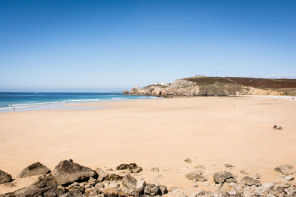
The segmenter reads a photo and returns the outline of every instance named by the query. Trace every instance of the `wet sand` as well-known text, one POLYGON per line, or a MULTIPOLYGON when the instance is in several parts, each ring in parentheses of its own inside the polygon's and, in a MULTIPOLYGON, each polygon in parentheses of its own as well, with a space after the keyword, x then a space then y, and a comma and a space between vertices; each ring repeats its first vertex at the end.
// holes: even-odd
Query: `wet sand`
MULTIPOLYGON (((212 176, 215 172, 225 170, 224 164, 229 163, 235 166, 231 171, 237 175, 239 179, 244 176, 239 170, 245 169, 250 172, 250 176, 257 172, 261 175, 261 182, 277 181, 282 180, 274 170, 276 166, 287 163, 296 165, 296 100, 271 98, 241 97, 198 97, 196 98, 183 98, 128 101, 80 104, 84 106, 106 106, 102 108, 97 108, 86 110, 47 110, 0 113, 0 169, 9 173, 15 178, 21 170, 34 162, 39 161, 52 169, 63 159, 72 159, 76 162, 94 169, 98 167, 115 168, 118 164, 135 162, 144 168, 144 172, 139 174, 136 178, 144 177, 146 181, 157 182, 169 186, 176 186, 188 190, 192 190, 192 181, 186 179, 184 174, 196 170, 193 166, 202 165, 206 167, 206 174, 209 180, 205 184, 213 184, 212 176), (284 130, 276 131, 271 128, 275 124, 283 126, 284 130), (160 173, 150 172, 151 167, 160 167, 160 173), (183 161, 188 157, 194 161, 190 164, 183 161)), ((11 191, 24 186, 24 185, 13 188, 0 187, 0 193, 11 191)), ((200 184, 199 188, 212 189, 211 186, 200 184)), ((22 180, 16 179, 16 182, 31 182, 35 179, 22 180)))

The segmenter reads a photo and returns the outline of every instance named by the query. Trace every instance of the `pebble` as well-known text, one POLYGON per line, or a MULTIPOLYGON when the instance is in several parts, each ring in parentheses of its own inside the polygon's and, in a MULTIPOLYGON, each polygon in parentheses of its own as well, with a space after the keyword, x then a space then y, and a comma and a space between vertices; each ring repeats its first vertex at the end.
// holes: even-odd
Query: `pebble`
POLYGON ((289 175, 285 177, 285 180, 290 181, 294 180, 294 176, 293 175, 289 175))
POLYGON ((190 158, 186 158, 184 161, 184 162, 191 163, 192 163, 192 159, 190 158))
POLYGON ((247 175, 250 173, 246 170, 244 169, 239 172, 246 175, 247 175))

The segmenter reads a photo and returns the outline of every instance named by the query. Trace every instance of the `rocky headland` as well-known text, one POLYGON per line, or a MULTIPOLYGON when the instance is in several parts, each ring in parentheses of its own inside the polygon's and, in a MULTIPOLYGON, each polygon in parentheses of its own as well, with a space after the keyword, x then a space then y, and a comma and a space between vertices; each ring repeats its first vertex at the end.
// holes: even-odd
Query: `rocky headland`
POLYGON ((172 83, 166 83, 150 85, 146 86, 142 88, 136 87, 133 88, 129 91, 125 90, 123 94, 130 95, 144 95, 148 96, 169 97, 181 97, 204 96, 225 96, 248 95, 257 95, 294 96, 296 95, 296 79, 277 79, 255 78, 229 77, 215 77, 195 76, 193 77, 185 78, 176 80, 172 83))
MULTIPOLYGON (((148 183, 144 180, 139 178, 135 178, 139 173, 143 172, 143 168, 134 163, 118 165, 115 170, 111 169, 107 172, 100 168, 94 170, 74 162, 70 159, 61 161, 52 171, 44 165, 38 162, 32 164, 24 169, 18 176, 19 179, 35 176, 39 177, 35 182, 27 187, 9 193, 1 194, 0 197, 59 197, 57 196, 66 197, 91 197, 116 197, 141 196, 145 197, 156 196, 209 197, 224 197, 233 196, 240 197, 263 196, 273 197, 282 196, 296 196, 296 184, 293 183, 294 175, 293 165, 287 164, 277 166, 274 170, 282 177, 281 181, 274 183, 270 182, 264 183, 260 182, 261 177, 258 173, 251 175, 245 170, 240 171, 244 175, 242 179, 238 180, 237 176, 230 171, 236 166, 229 164, 225 164, 225 169, 215 173, 210 177, 205 171, 206 167, 201 165, 195 167, 196 170, 185 175, 186 178, 192 181, 192 187, 195 190, 189 194, 181 188, 175 187, 168 188, 164 185, 152 183, 148 183), (198 189, 201 184, 213 185, 216 191, 206 191, 202 189, 198 189), (207 183, 209 179, 213 180, 213 184, 207 183)), ((7 187, 15 187, 13 177, 5 172, 0 170, 0 186, 4 185, 7 187)), ((155 173, 160 173, 160 169, 156 167, 149 170, 155 173)), ((191 163, 192 159, 188 158, 184 160, 187 163, 191 163)))

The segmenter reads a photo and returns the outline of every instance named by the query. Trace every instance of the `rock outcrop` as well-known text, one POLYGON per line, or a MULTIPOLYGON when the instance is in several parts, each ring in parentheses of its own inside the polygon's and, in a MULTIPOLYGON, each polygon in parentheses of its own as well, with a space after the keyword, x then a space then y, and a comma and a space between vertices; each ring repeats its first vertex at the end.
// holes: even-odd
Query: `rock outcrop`
POLYGON ((178 79, 173 82, 173 83, 149 85, 145 87, 141 88, 137 87, 132 88, 129 92, 126 89, 123 94, 136 95, 156 96, 161 97, 180 97, 203 96, 222 96, 245 95, 295 95, 296 87, 296 79, 274 79, 252 78, 226 77, 213 77, 195 76, 190 78, 178 79))

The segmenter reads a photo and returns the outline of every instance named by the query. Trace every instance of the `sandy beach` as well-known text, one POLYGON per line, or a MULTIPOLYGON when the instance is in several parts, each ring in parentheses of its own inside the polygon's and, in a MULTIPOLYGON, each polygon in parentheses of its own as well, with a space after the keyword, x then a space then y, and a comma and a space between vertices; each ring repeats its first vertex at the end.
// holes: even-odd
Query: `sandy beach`
MULTIPOLYGON (((260 173, 262 182, 275 181, 280 181, 281 177, 273 170, 276 166, 287 163, 296 165, 296 102, 292 100, 272 98, 240 97, 197 97, 190 98, 158 99, 79 104, 85 106, 104 106, 104 108, 97 108, 86 110, 47 110, 0 113, 0 169, 9 173, 15 178, 22 169, 31 164, 38 161, 52 169, 63 159, 72 159, 76 162, 94 169, 98 167, 105 168, 115 168, 118 164, 135 162, 145 170, 136 176, 137 179, 143 177, 149 182, 158 182, 169 187, 176 186, 190 191, 193 182, 185 178, 186 173, 196 170, 194 166, 203 165, 206 169, 206 174, 209 180, 200 184, 200 188, 205 188, 211 190, 212 178, 214 172, 225 170, 224 164, 231 164, 235 166, 231 171, 240 178, 244 175, 239 172, 244 169, 252 176, 256 173, 260 173), (281 125, 284 129, 280 131, 272 130, 274 124, 281 125), (160 172, 156 173, 149 170, 153 167, 158 167, 160 172), (192 163, 183 162, 187 158, 192 158, 192 163)), ((0 186, 0 193, 14 190, 25 185, 24 180, 15 179, 24 185, 11 188, 0 186)), ((28 183, 34 180, 28 179, 28 183)))

